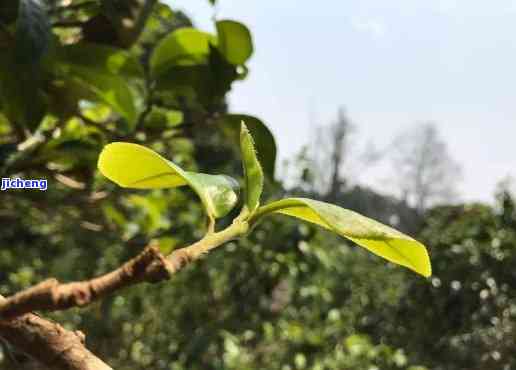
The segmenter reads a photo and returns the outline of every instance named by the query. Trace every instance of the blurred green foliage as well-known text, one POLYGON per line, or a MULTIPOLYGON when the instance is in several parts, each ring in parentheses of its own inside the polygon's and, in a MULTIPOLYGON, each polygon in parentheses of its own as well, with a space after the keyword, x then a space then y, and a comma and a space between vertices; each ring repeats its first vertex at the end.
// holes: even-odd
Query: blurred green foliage
MULTIPOLYGON (((47 192, 15 190, 0 193, 0 294, 9 295, 51 276, 66 281, 85 279, 109 271, 138 253, 151 240, 156 239, 166 253, 200 238, 205 230, 203 209, 192 191, 121 189, 103 179, 96 170, 97 155, 107 142, 121 140, 144 144, 189 170, 224 173, 243 179, 236 147, 241 116, 227 113, 226 95, 233 84, 246 77, 248 70, 245 64, 254 49, 248 28, 233 21, 218 21, 216 36, 197 30, 183 13, 160 2, 136 0, 53 1, 15 0, 0 3, 0 177, 48 178, 47 192), (143 17, 145 27, 138 29, 143 17)), ((516 243, 514 202, 508 193, 501 193, 497 206, 471 205, 438 208, 429 213, 420 235, 431 251, 435 275, 428 280, 380 262, 378 258, 323 230, 280 216, 265 220, 248 239, 230 243, 163 284, 138 286, 85 308, 50 315, 68 327, 85 331, 88 347, 118 370, 159 369, 403 369, 412 370, 435 369, 516 369, 514 354, 516 303, 514 265, 516 243)), ((276 152, 273 136, 258 118, 246 119, 267 176, 263 193, 267 199, 289 193, 273 177, 276 152)), ((0 369, 22 369, 25 357, 2 343, 0 369)), ((343 200, 341 205, 352 204, 359 196, 343 200)), ((376 218, 373 205, 365 214, 376 218)), ((219 220, 221 227, 235 214, 219 220)))
POLYGON ((418 360, 430 365, 431 369, 516 369, 516 359, 514 355, 516 314, 516 273, 513 266, 516 261, 516 216, 514 199, 508 191, 501 189, 497 197, 496 207, 479 204, 440 207, 431 211, 426 220, 421 236, 432 248, 434 272, 430 285, 414 281, 406 287, 406 296, 397 309, 397 322, 403 318, 419 316, 417 320, 406 321, 388 335, 396 343, 403 343, 406 350, 417 355, 418 360), (425 334, 417 340, 405 341, 406 336, 417 332, 425 334))

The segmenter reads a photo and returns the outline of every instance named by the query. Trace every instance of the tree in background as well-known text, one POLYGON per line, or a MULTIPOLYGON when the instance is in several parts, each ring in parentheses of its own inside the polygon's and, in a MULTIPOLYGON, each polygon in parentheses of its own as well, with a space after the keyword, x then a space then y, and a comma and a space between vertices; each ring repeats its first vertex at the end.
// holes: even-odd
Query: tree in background
POLYGON ((460 178, 460 167, 450 155, 446 144, 440 135, 434 123, 423 123, 401 134, 394 140, 392 153, 394 173, 394 178, 398 185, 401 197, 414 207, 421 214, 430 206, 436 203, 450 201, 456 194, 456 188, 457 182, 460 178))
POLYGON ((323 195, 323 198, 333 202, 337 201, 338 195, 345 190, 346 184, 346 177, 345 170, 350 158, 350 136, 353 131, 353 127, 343 108, 339 108, 336 120, 329 125, 317 125, 312 128, 314 138, 311 144, 310 155, 312 157, 311 170, 313 173, 313 191, 323 195))
POLYGON ((419 215, 410 205, 396 197, 383 193, 372 187, 359 184, 360 176, 385 160, 392 149, 392 144, 382 150, 378 150, 370 143, 363 147, 357 146, 356 129, 342 107, 338 112, 337 120, 329 125, 315 125, 313 129, 313 139, 309 146, 303 147, 294 160, 287 164, 282 172, 291 193, 301 196, 311 196, 323 200, 329 200, 340 205, 371 216, 410 233, 415 233, 419 231, 421 224, 419 215))

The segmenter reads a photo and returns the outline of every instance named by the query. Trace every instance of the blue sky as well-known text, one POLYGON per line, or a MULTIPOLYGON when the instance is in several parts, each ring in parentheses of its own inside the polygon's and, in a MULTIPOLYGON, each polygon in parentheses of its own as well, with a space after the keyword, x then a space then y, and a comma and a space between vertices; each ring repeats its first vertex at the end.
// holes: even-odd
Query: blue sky
MULTIPOLYGON (((173 8, 185 8, 198 27, 213 31, 212 17, 237 19, 249 26, 254 36, 255 53, 249 64, 251 74, 245 81, 235 84, 230 99, 232 111, 252 114, 262 118, 276 135, 281 158, 290 158, 310 139, 312 122, 324 123, 332 120, 339 106, 345 106, 350 117, 357 127, 356 139, 363 143, 372 142, 380 148, 388 144, 399 132, 423 121, 435 121, 447 142, 451 154, 463 167, 463 178, 458 187, 463 199, 490 201, 497 182, 508 175, 516 177, 516 0, 499 0, 492 2, 472 0, 362 0, 306 2, 290 0, 220 0, 214 10, 206 0, 178 0, 169 2, 173 8)), ((360 181, 389 191, 391 185, 386 179, 391 172, 390 161, 385 161, 359 177, 360 181)))

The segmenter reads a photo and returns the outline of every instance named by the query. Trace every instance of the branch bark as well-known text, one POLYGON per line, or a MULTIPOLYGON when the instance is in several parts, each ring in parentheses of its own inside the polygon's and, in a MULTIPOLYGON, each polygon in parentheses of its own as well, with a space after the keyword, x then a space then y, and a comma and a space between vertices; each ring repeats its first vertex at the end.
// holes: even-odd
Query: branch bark
POLYGON ((156 283, 170 279, 172 275, 191 262, 199 258, 210 250, 247 232, 249 225, 237 218, 233 224, 222 231, 209 233, 201 240, 187 247, 173 251, 167 258, 161 254, 157 246, 149 245, 140 254, 113 271, 101 276, 85 281, 62 284, 56 279, 49 279, 14 295, 0 302, 0 320, 13 318, 34 311, 55 311, 84 306, 124 288, 143 282, 156 283))
MULTIPOLYGON (((32 313, 28 313, 9 320, 0 320, 0 336, 19 350, 25 353, 38 361, 50 369, 61 370, 114 370, 98 358, 85 347, 85 337, 83 333, 78 331, 72 332, 65 329, 60 325, 32 313)), ((5 298, 0 295, 0 302, 5 302, 5 298)))
POLYGON ((175 266, 163 257, 156 246, 149 246, 139 255, 115 270, 99 277, 86 281, 61 284, 57 279, 50 279, 16 294, 0 303, 0 318, 7 319, 16 317, 34 311, 53 311, 62 310, 77 306, 84 306, 99 298, 110 294, 117 290, 143 281, 156 282, 169 278, 175 266))

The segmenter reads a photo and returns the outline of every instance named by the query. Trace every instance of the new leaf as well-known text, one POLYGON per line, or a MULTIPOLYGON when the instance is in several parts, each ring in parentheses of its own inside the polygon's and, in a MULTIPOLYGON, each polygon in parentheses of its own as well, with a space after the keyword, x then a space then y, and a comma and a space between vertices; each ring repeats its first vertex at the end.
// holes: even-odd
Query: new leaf
POLYGON ((262 121, 255 117, 242 114, 226 114, 217 121, 217 125, 221 127, 223 131, 235 145, 239 142, 239 134, 241 130, 241 122, 243 121, 252 136, 257 153, 257 156, 265 175, 271 180, 274 180, 275 165, 277 152, 275 140, 273 135, 269 129, 262 121))
POLYGON ((241 153, 244 171, 245 185, 245 198, 246 204, 250 212, 253 213, 258 208, 263 188, 263 171, 257 157, 253 139, 243 120, 241 126, 240 141, 241 153))
POLYGON ((255 223, 263 216, 272 213, 279 213, 295 217, 316 224, 332 231, 352 241, 373 253, 382 257, 393 263, 404 266, 426 277, 431 276, 431 266, 429 257, 425 246, 412 238, 392 228, 352 211, 331 204, 304 198, 291 198, 278 201, 259 208, 249 223, 255 223))
POLYGON ((203 203, 210 218, 218 218, 224 216, 236 205, 238 198, 237 192, 238 184, 234 179, 223 175, 212 175, 185 171, 178 166, 162 157, 157 153, 143 146, 131 143, 115 142, 106 146, 99 156, 98 167, 102 174, 114 182, 123 187, 142 189, 169 188, 189 185, 197 194, 203 203))

